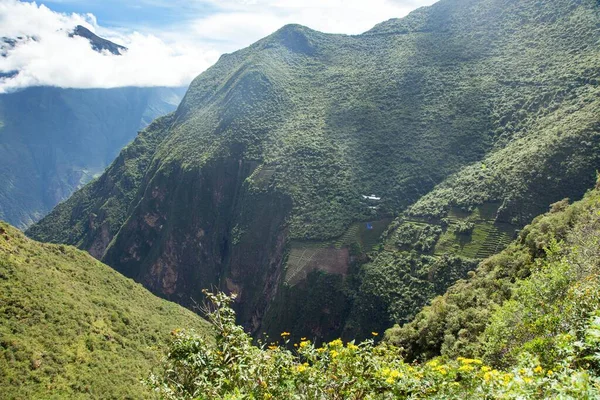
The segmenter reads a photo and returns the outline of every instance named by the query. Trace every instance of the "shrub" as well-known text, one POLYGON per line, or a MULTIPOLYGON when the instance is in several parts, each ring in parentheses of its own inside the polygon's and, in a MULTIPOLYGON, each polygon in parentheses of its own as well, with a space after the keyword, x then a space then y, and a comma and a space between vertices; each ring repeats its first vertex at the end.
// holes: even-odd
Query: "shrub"
MULTIPOLYGON (((168 356, 160 370, 148 379, 148 384, 165 399, 369 399, 426 398, 439 399, 491 398, 515 399, 520 398, 593 398, 599 396, 597 377, 587 370, 577 367, 573 355, 577 354, 576 345, 566 339, 562 347, 565 362, 556 365, 554 369, 543 368, 536 358, 526 353, 521 354, 517 363, 506 370, 499 370, 483 364, 482 360, 460 357, 454 359, 438 358, 422 364, 404 362, 397 347, 383 343, 376 345, 372 338, 358 344, 338 339, 319 346, 304 338, 298 343, 289 343, 290 332, 282 332, 280 340, 253 345, 251 337, 235 324, 235 313, 229 306, 234 296, 205 293, 211 304, 206 309, 208 318, 217 332, 217 341, 210 343, 194 333, 181 330, 173 331, 173 339, 168 356)), ((596 317, 590 323, 586 342, 577 345, 598 349, 600 325, 596 317)), ((592 357, 598 357, 598 351, 591 351, 592 357)))

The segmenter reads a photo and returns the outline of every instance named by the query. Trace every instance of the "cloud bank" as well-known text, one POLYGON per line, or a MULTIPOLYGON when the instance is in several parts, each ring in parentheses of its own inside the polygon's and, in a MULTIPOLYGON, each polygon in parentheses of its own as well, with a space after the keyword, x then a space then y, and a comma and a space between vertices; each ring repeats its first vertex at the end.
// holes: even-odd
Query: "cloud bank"
POLYGON ((93 15, 63 14, 57 13, 42 5, 11 0, 1 0, 0 5, 0 37, 21 38, 13 48, 6 50, 6 57, 0 57, 0 73, 19 72, 16 76, 0 79, 0 93, 31 86, 56 86, 68 88, 108 88, 126 86, 182 86, 188 84, 196 75, 214 62, 219 56, 218 50, 181 43, 167 43, 154 35, 135 32, 126 34, 99 28, 93 15), (82 25, 118 44, 126 46, 129 50, 121 56, 115 56, 107 52, 100 53, 93 50, 86 38, 68 36, 76 25, 82 25))
MULTIPOLYGON (((186 0, 186 13, 177 24, 158 27, 136 22, 133 14, 125 21, 132 26, 108 27, 99 25, 94 14, 69 14, 54 12, 45 5, 15 0, 0 0, 0 38, 19 38, 14 46, 4 45, 0 52, 0 94, 32 86, 55 86, 67 88, 109 88, 127 86, 185 86, 195 77, 215 62, 221 54, 244 47, 289 23, 298 23, 320 31, 335 33, 357 34, 369 29, 377 23, 390 18, 403 16, 418 6, 432 4, 435 0, 291 0, 186 0), (76 25, 82 25, 98 35, 128 48, 125 54, 118 56, 94 51, 85 38, 68 36, 76 25), (195 6, 198 14, 190 13, 195 6)), ((180 0, 139 0, 135 7, 156 7, 177 12, 180 0)), ((127 12, 132 13, 135 8, 128 4, 127 12)), ((49 7, 58 0, 47 0, 49 7)))

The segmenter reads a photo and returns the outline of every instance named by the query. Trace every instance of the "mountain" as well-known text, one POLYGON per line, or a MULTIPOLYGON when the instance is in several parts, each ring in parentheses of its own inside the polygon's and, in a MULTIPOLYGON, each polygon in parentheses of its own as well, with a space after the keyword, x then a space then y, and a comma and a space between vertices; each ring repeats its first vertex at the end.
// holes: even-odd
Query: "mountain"
POLYGON ((79 36, 88 39, 93 49, 98 52, 107 51, 114 55, 122 55, 127 49, 126 47, 116 44, 106 39, 100 37, 95 34, 88 29, 80 25, 75 27, 72 33, 69 34, 70 37, 79 36))
POLYGON ((101 174, 123 147, 134 138, 136 133, 157 117, 173 111, 178 105, 185 90, 181 88, 67 89, 48 87, 31 87, 15 93, 0 94, 0 187, 0 219, 5 220, 21 228, 25 228, 42 217, 60 202, 69 197, 73 192, 96 176, 101 174))
POLYGON ((163 297, 188 305, 201 296, 201 289, 214 286, 237 293, 238 320, 253 333, 290 331, 294 335, 326 339, 341 336, 360 337, 412 319, 422 306, 477 266, 479 260, 503 249, 526 223, 564 197, 580 198, 593 183, 600 158, 600 88, 599 2, 588 0, 442 0, 432 6, 380 24, 359 36, 325 34, 291 24, 245 49, 222 56, 218 63, 195 79, 175 113, 154 122, 127 147, 100 178, 83 188, 26 233, 35 239, 76 245, 163 297))
MULTIPOLYGON (((17 92, 0 94, 0 191, 0 219, 24 229, 47 214, 52 208, 94 177, 100 175, 124 146, 134 138, 137 131, 143 128, 156 118, 171 112, 178 106, 185 92, 185 88, 136 88, 132 87, 109 89, 64 89, 52 87, 33 87, 17 92)), ((94 50, 99 52, 106 51, 115 56, 122 55, 126 48, 96 35, 83 26, 76 26, 69 36, 86 38, 94 50)), ((7 52, 24 41, 39 39, 21 36, 13 38, 0 37, 0 56, 6 56, 7 52)), ((0 74, 0 79, 6 79, 17 75, 19 70, 0 74)))
POLYGON ((212 334, 206 322, 195 314, 177 305, 156 297, 139 285, 81 251, 68 246, 42 244, 26 238, 20 231, 0 221, 0 360, 0 383, 3 399, 115 398, 132 399, 151 398, 150 389, 141 384, 164 355, 162 348, 166 345, 173 329, 187 327, 208 339, 212 334))

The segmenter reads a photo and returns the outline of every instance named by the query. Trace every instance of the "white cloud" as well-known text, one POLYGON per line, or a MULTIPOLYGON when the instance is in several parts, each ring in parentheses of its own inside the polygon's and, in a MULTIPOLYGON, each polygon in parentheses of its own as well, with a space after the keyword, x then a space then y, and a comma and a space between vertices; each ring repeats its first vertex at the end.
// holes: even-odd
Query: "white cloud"
POLYGON ((207 0, 220 9, 220 12, 197 20, 193 23, 193 31, 204 39, 223 42, 233 47, 242 47, 250 44, 286 24, 297 23, 319 31, 330 33, 359 34, 388 19, 402 17, 419 6, 432 5, 436 0, 275 0, 207 0))
MULTIPOLYGON (((217 60, 220 54, 244 47, 289 23, 298 23, 316 30, 332 33, 357 34, 369 29, 377 23, 395 17, 402 17, 417 6, 432 4, 435 0, 189 0, 185 4, 210 5, 215 11, 207 15, 186 16, 186 21, 167 29, 155 30, 151 27, 136 27, 141 32, 130 32, 127 27, 109 28, 99 26, 93 14, 64 14, 55 12, 43 5, 12 0, 0 0, 0 37, 25 37, 16 47, 8 51, 7 57, 0 57, 0 72, 20 71, 17 76, 0 80, 0 93, 31 86, 44 85, 77 88, 106 88, 124 86, 185 86, 196 76, 217 60), (67 35, 77 25, 82 25, 102 36, 130 49, 123 55, 119 56, 93 51, 86 39, 78 37, 71 38, 67 35)), ((142 0, 141 6, 171 7, 178 2, 163 0, 142 0)))
POLYGON ((83 25, 93 31, 99 30, 93 15, 64 14, 56 13, 42 5, 11 0, 0 0, 0 37, 24 37, 25 39, 7 53, 7 57, 0 57, 0 72, 20 71, 15 77, 0 80, 0 93, 31 86, 39 86, 43 85, 76 88, 107 88, 125 86, 182 86, 188 84, 192 79, 218 59, 219 51, 211 46, 193 45, 186 43, 167 43, 155 36, 138 33, 124 34, 102 28, 102 35, 127 47, 129 51, 119 56, 94 51, 86 39, 79 37, 69 38, 68 34, 77 25, 83 25))

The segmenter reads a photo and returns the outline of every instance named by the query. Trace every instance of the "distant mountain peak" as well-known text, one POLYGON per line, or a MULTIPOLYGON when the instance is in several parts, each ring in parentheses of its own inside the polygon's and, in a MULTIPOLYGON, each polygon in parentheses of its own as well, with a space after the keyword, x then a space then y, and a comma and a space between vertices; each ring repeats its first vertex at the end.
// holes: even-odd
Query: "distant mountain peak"
POLYGON ((122 46, 103 38, 98 36, 83 26, 77 25, 73 31, 69 35, 70 37, 79 36, 88 39, 91 45, 94 50, 100 52, 106 50, 115 55, 122 55, 127 49, 126 47, 122 46))

